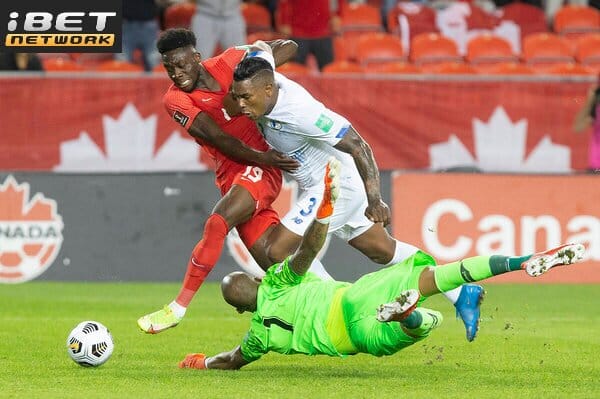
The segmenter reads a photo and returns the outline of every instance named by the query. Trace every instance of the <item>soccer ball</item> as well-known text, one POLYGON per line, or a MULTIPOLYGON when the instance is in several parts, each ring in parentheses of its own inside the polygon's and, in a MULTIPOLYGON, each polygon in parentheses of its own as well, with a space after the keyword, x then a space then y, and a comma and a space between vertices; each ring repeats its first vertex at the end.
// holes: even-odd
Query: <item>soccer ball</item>
POLYGON ((100 366, 108 360, 113 352, 114 346, 112 337, 108 329, 100 323, 95 321, 83 321, 72 330, 67 339, 66 344, 68 353, 74 362, 82 366, 87 367, 93 367, 100 366))

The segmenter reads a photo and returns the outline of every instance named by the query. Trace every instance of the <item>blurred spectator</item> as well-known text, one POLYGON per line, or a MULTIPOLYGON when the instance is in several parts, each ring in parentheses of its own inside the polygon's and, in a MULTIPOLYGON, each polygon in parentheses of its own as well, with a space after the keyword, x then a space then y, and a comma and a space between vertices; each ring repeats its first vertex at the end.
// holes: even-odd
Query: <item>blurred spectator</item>
POLYGON ((313 53, 320 69, 333 61, 333 40, 332 35, 339 32, 341 24, 339 14, 345 0, 281 0, 279 4, 280 22, 279 30, 290 37, 299 44, 296 58, 296 62, 304 64, 308 55, 313 53))
POLYGON ((588 163, 590 171, 596 172, 596 173, 600 172, 600 118, 596 116, 600 115, 600 86, 595 86, 590 89, 584 105, 577 114, 574 121, 573 130, 578 133, 586 131, 592 125, 592 134, 589 145, 589 154, 588 163))
POLYGON ((235 46, 245 44, 246 40, 246 24, 240 10, 241 0, 196 0, 196 13, 192 19, 192 29, 198 39, 197 48, 203 58, 207 58, 212 57, 218 43, 224 49, 235 46))
POLYGON ((150 72, 159 61, 159 55, 155 47, 156 42, 159 30, 159 26, 157 18, 158 12, 157 0, 123 0, 123 10, 122 53, 115 55, 115 59, 123 61, 134 62, 134 51, 140 49, 145 70, 150 72))
POLYGON ((43 67, 40 59, 37 54, 31 53, 21 53, 5 52, 0 54, 0 71, 43 71, 43 67))

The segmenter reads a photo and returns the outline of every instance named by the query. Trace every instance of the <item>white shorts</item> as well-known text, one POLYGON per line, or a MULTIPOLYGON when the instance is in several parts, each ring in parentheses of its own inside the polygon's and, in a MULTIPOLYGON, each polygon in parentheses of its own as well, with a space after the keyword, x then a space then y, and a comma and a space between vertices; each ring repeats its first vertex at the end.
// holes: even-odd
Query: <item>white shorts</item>
MULTIPOLYGON (((374 224, 364 214, 368 204, 363 182, 355 176, 342 176, 340 195, 334 206, 334 212, 330 220, 329 231, 345 241, 349 241, 367 231, 374 224)), ((281 223, 288 229, 294 233, 303 236, 308 227, 315 217, 323 195, 323 186, 320 185, 301 192, 298 199, 287 214, 281 219, 281 223)))

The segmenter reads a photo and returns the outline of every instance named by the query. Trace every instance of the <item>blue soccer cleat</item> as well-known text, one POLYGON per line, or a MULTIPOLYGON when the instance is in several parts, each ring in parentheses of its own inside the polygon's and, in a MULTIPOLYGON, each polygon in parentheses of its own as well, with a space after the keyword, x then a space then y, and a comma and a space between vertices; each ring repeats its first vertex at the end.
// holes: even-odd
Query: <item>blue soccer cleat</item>
POLYGON ((465 326, 466 332, 466 337, 469 342, 473 341, 475 338, 479 328, 480 316, 480 305, 483 300, 485 292, 482 286, 470 284, 463 285, 457 302, 454 304, 456 309, 456 316, 462 320, 465 326))

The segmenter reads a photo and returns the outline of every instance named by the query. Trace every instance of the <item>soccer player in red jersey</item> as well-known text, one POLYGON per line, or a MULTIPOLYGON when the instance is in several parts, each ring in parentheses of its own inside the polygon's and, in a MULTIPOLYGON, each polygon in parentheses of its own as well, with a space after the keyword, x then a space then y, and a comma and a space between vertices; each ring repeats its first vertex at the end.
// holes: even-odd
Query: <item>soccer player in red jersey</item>
POLYGON ((271 205, 279 193, 282 182, 281 169, 290 170, 297 167, 297 162, 269 148, 254 122, 240 114, 238 106, 228 93, 233 79, 233 69, 249 52, 260 51, 262 46, 270 45, 276 64, 282 64, 294 56, 296 49, 295 42, 282 40, 257 43, 258 47, 248 46, 228 49, 221 55, 202 61, 201 56, 195 49, 196 39, 192 31, 184 29, 172 29, 164 32, 156 43, 168 74, 173 83, 164 96, 163 101, 167 111, 214 158, 216 166, 216 183, 222 195, 205 224, 203 236, 192 252, 181 289, 175 301, 158 311, 142 317, 138 321, 139 327, 147 333, 156 333, 178 324, 194 295, 219 259, 228 231, 235 226, 241 238, 258 264, 265 269, 272 265, 265 253, 265 241, 273 227, 279 223, 279 217, 271 205), (265 167, 235 161, 245 157, 257 160, 265 167))

